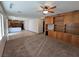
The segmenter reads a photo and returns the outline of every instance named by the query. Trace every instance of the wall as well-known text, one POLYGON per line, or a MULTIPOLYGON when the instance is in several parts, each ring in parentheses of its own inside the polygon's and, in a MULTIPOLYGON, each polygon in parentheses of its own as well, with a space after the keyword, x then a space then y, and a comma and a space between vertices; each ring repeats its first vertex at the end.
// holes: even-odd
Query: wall
POLYGON ((31 19, 30 21, 29 19, 28 30, 30 31, 38 33, 38 21, 35 19, 31 19))
POLYGON ((38 33, 42 33, 43 31, 43 20, 42 20, 39 18, 27 18, 21 17, 9 16, 9 19, 16 20, 24 21, 24 29, 30 31, 38 33))
POLYGON ((24 22, 24 29, 27 30, 28 30, 29 19, 28 21, 27 18, 24 22))
POLYGON ((41 33, 43 32, 43 20, 39 19, 41 20, 38 20, 39 24, 38 22, 38 28, 39 26, 38 30, 40 34, 41 33))
MULTIPOLYGON (((2 29, 0 26, 0 38, 1 40, 1 34, 2 36, 1 29, 2 29)), ((0 25, 1 27, 1 14, 0 16, 0 25)))
POLYGON ((0 55, 1 57, 4 49, 4 48, 7 37, 8 30, 7 23, 7 17, 3 10, 1 3, 0 5, 0 13, 3 14, 4 26, 4 35, 0 41, 0 55))
POLYGON ((31 18, 27 19, 24 23, 24 26, 25 30, 26 30, 38 33, 42 33, 43 31, 43 20, 36 18, 31 18))

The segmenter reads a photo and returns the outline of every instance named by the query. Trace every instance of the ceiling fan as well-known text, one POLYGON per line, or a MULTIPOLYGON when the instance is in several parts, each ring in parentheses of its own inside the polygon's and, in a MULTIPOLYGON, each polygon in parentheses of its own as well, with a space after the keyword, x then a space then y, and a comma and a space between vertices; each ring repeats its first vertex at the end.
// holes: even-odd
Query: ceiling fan
POLYGON ((48 11, 50 13, 54 13, 54 10, 52 10, 56 8, 56 6, 51 7, 49 6, 40 6, 43 10, 44 11, 48 11))
POLYGON ((42 14, 53 13, 54 13, 54 8, 55 10, 56 6, 53 6, 49 4, 48 5, 44 4, 43 4, 40 6, 42 10, 40 10, 44 13, 42 14))

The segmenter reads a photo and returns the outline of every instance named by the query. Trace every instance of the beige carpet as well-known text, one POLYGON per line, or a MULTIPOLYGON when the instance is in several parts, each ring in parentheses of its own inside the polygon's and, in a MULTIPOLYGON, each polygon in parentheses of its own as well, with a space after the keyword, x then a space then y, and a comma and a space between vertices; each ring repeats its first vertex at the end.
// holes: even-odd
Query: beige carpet
POLYGON ((54 39, 53 39, 46 37, 42 34, 38 34, 38 35, 29 36, 27 37, 23 37, 13 40, 11 40, 7 41, 4 51, 3 56, 6 57, 74 57, 79 56, 79 48, 69 45, 65 44, 54 39))

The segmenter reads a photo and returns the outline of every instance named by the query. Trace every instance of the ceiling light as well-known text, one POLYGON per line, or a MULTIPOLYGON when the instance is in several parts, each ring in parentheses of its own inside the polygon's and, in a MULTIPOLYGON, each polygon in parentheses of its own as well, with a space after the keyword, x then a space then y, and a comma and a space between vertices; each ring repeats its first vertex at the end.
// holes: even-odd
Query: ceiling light
POLYGON ((44 14, 48 14, 48 11, 43 11, 44 14))

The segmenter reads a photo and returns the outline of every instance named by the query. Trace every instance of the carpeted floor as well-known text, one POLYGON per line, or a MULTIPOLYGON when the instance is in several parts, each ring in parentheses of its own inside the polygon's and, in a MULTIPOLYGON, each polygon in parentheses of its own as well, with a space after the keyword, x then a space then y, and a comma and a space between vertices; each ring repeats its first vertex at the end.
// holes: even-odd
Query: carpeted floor
POLYGON ((79 57, 79 48, 69 45, 65 44, 54 39, 52 39, 48 37, 46 37, 42 34, 37 34, 39 35, 36 35, 25 37, 18 38, 14 40, 11 40, 7 41, 6 45, 4 50, 3 57, 77 57, 75 56, 79 57))

